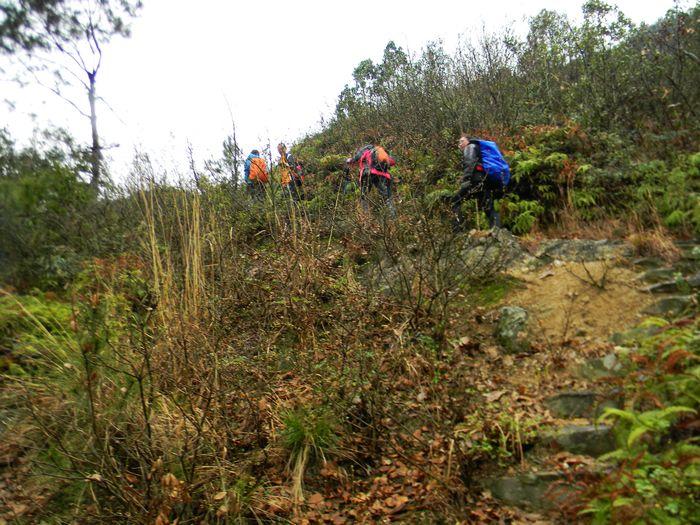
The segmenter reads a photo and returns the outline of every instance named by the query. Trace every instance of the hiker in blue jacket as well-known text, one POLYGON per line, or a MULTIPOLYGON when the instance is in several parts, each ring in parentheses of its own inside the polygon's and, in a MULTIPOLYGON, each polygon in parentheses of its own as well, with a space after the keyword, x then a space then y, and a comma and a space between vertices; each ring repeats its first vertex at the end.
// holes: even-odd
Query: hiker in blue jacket
POLYGON ((460 186, 457 192, 451 197, 451 204, 454 215, 453 230, 458 231, 464 228, 465 220, 461 205, 464 200, 476 199, 480 209, 486 213, 490 227, 500 227, 500 217, 494 206, 495 197, 503 190, 503 184, 494 181, 488 177, 481 164, 481 154, 478 139, 470 139, 464 132, 459 139, 458 146, 463 155, 463 175, 460 180, 460 186))
POLYGON ((260 154, 259 150, 253 149, 244 162, 244 181, 250 194, 255 198, 261 199, 264 194, 264 188, 268 181, 267 167, 264 159, 260 154))

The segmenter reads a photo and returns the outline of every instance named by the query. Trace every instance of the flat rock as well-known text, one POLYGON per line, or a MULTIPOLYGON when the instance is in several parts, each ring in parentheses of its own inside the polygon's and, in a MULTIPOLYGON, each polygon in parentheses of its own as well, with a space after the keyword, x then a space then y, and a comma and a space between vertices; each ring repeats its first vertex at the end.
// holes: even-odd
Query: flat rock
POLYGON ((617 345, 628 345, 640 339, 649 337, 654 335, 661 329, 657 326, 652 325, 650 326, 638 326, 625 331, 626 332, 619 332, 612 334, 610 341, 617 345))
POLYGON ((543 439, 544 443, 559 449, 575 454, 587 455, 596 457, 611 451, 616 448, 615 438, 611 427, 604 425, 569 425, 559 429, 553 433, 545 435, 543 439))
POLYGON ((660 282, 644 288, 644 291, 648 293, 659 294, 664 294, 675 293, 679 291, 679 284, 675 281, 666 281, 664 282, 660 282))
POLYGON ((618 356, 614 353, 610 353, 600 358, 592 358, 581 364, 577 371, 580 376, 588 380, 593 381, 614 376, 622 372, 622 364, 618 356))
POLYGON ((614 396, 604 396, 596 392, 590 391, 571 391, 557 394, 546 399, 545 403, 551 413, 555 416, 561 418, 596 418, 605 408, 619 406, 618 399, 614 396))
POLYGON ((683 259, 700 261, 700 240, 690 240, 686 241, 676 241, 675 244, 681 251, 681 256, 683 259))
POLYGON ((473 274, 478 275, 482 268, 491 271, 502 271, 515 266, 532 264, 534 259, 521 245, 517 237, 505 229, 496 228, 486 235, 471 235, 467 237, 466 241, 461 248, 461 260, 466 270, 473 274))
POLYGON ((684 278, 660 282, 653 284, 645 289, 646 292, 657 294, 674 293, 686 293, 700 288, 700 273, 695 274, 684 278))
POLYGON ((557 472, 533 472, 515 476, 487 479, 483 485, 490 490, 493 496, 511 505, 539 510, 543 510, 558 506, 560 501, 564 500, 567 493, 571 491, 571 486, 565 482, 563 475, 557 472))
POLYGON ((684 278, 686 284, 690 289, 695 290, 700 289, 700 272, 697 272, 694 274, 684 278))
POLYGON ((632 260, 632 264, 639 267, 649 269, 653 269, 660 268, 664 266, 664 261, 657 257, 640 257, 632 260))
POLYGON ((672 268, 661 267, 663 268, 653 268, 646 271, 637 276, 637 280, 642 281, 646 283, 655 284, 661 282, 668 281, 674 278, 676 270, 672 268))
POLYGON ((681 314, 697 302, 693 295, 680 295, 663 298, 644 309, 643 312, 648 315, 665 316, 676 316, 681 314))
POLYGON ((678 240, 674 242, 675 245, 681 249, 692 249, 698 246, 700 246, 700 239, 688 239, 686 240, 678 240))
POLYGON ((541 258, 547 258, 568 261, 586 262, 600 260, 606 260, 620 258, 622 257, 627 258, 631 256, 633 251, 632 246, 621 241, 611 240, 592 240, 570 239, 555 239, 543 241, 536 253, 536 257, 541 258))

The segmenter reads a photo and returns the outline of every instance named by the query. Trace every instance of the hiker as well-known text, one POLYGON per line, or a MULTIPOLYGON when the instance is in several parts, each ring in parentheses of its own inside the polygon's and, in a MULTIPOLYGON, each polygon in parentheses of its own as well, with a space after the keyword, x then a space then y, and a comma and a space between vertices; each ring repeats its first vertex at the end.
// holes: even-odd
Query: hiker
POLYGON ((463 175, 460 180, 460 186, 457 192, 450 199, 454 215, 453 230, 458 231, 464 228, 465 219, 461 207, 463 201, 475 198, 480 209, 486 213, 490 227, 500 227, 500 217, 494 206, 494 201, 504 190, 510 179, 510 170, 497 145, 493 142, 469 137, 463 133, 459 139, 458 146, 463 155, 463 175))
POLYGON ((265 185, 269 182, 269 177, 265 160, 260 154, 259 150, 253 149, 245 161, 244 166, 244 180, 250 192, 254 198, 262 199, 265 189, 265 185))
POLYGON ((396 164, 394 158, 390 156, 382 146, 374 144, 367 144, 357 150, 354 156, 346 160, 347 165, 359 163, 359 180, 361 196, 361 201, 364 208, 368 209, 367 196, 372 187, 376 187, 382 198, 392 217, 395 217, 396 213, 392 197, 391 186, 392 183, 389 169, 396 164))
POLYGON ((303 182, 303 173, 300 165, 298 165, 292 154, 287 152, 285 143, 280 143, 277 148, 280 155, 280 159, 279 163, 281 182, 284 191, 289 194, 294 201, 298 201, 301 197, 301 189, 303 182))

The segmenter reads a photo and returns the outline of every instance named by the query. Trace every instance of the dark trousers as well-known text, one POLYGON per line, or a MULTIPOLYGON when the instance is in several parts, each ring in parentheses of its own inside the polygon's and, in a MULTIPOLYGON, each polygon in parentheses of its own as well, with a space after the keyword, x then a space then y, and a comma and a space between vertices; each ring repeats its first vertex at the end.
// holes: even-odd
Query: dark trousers
POLYGON ((451 200, 452 209, 454 214, 454 224, 455 229, 460 229, 464 228, 465 220, 462 208, 462 201, 476 198, 479 208, 486 213, 490 227, 496 226, 500 227, 500 217, 494 206, 495 197, 500 193, 502 189, 500 185, 488 179, 485 174, 475 173, 471 178, 463 177, 459 190, 454 195, 451 200))
POLYGON ((355 182, 348 177, 344 177, 341 181, 339 190, 345 195, 349 193, 355 187, 355 182))
POLYGON ((291 197, 294 201, 298 201, 303 198, 302 179, 293 177, 291 181, 288 186, 291 197))
POLYGON ((255 180, 250 182, 248 187, 251 195, 254 199, 259 200, 264 200, 265 194, 265 184, 257 180, 255 180))
POLYGON ((360 181, 361 198, 361 202, 364 208, 368 209, 367 195, 371 191, 372 187, 375 187, 383 200, 392 217, 396 217, 396 211, 394 206, 391 188, 391 179, 371 173, 364 173, 360 181))

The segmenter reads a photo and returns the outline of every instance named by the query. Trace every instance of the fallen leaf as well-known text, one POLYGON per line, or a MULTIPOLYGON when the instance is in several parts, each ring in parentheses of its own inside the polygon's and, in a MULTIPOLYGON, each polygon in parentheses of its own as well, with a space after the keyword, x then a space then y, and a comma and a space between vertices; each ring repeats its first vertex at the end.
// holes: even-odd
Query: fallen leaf
POLYGON ((7 504, 13 514, 13 517, 18 517, 22 515, 27 512, 28 508, 28 506, 22 503, 15 503, 11 502, 7 504))
POLYGON ((124 478, 130 483, 136 483, 138 480, 139 479, 135 476, 129 473, 125 473, 124 478))
POLYGON ((220 491, 222 492, 218 492, 213 498, 215 501, 219 501, 225 498, 227 494, 227 492, 225 491, 220 491))
POLYGON ((494 391, 484 395, 485 400, 488 402, 492 402, 496 401, 501 398, 501 397, 507 393, 507 390, 497 390, 499 391, 494 391))
POLYGON ((499 359, 501 357, 497 347, 493 346, 489 346, 484 349, 485 354, 490 358, 490 359, 495 360, 499 359))
POLYGON ((324 500, 324 498, 322 494, 318 493, 313 493, 308 499, 308 504, 313 506, 317 506, 321 504, 324 500))
POLYGON ((346 518, 341 515, 336 513, 337 514, 335 514, 331 516, 331 520, 334 525, 343 525, 347 522, 347 518, 346 518))

